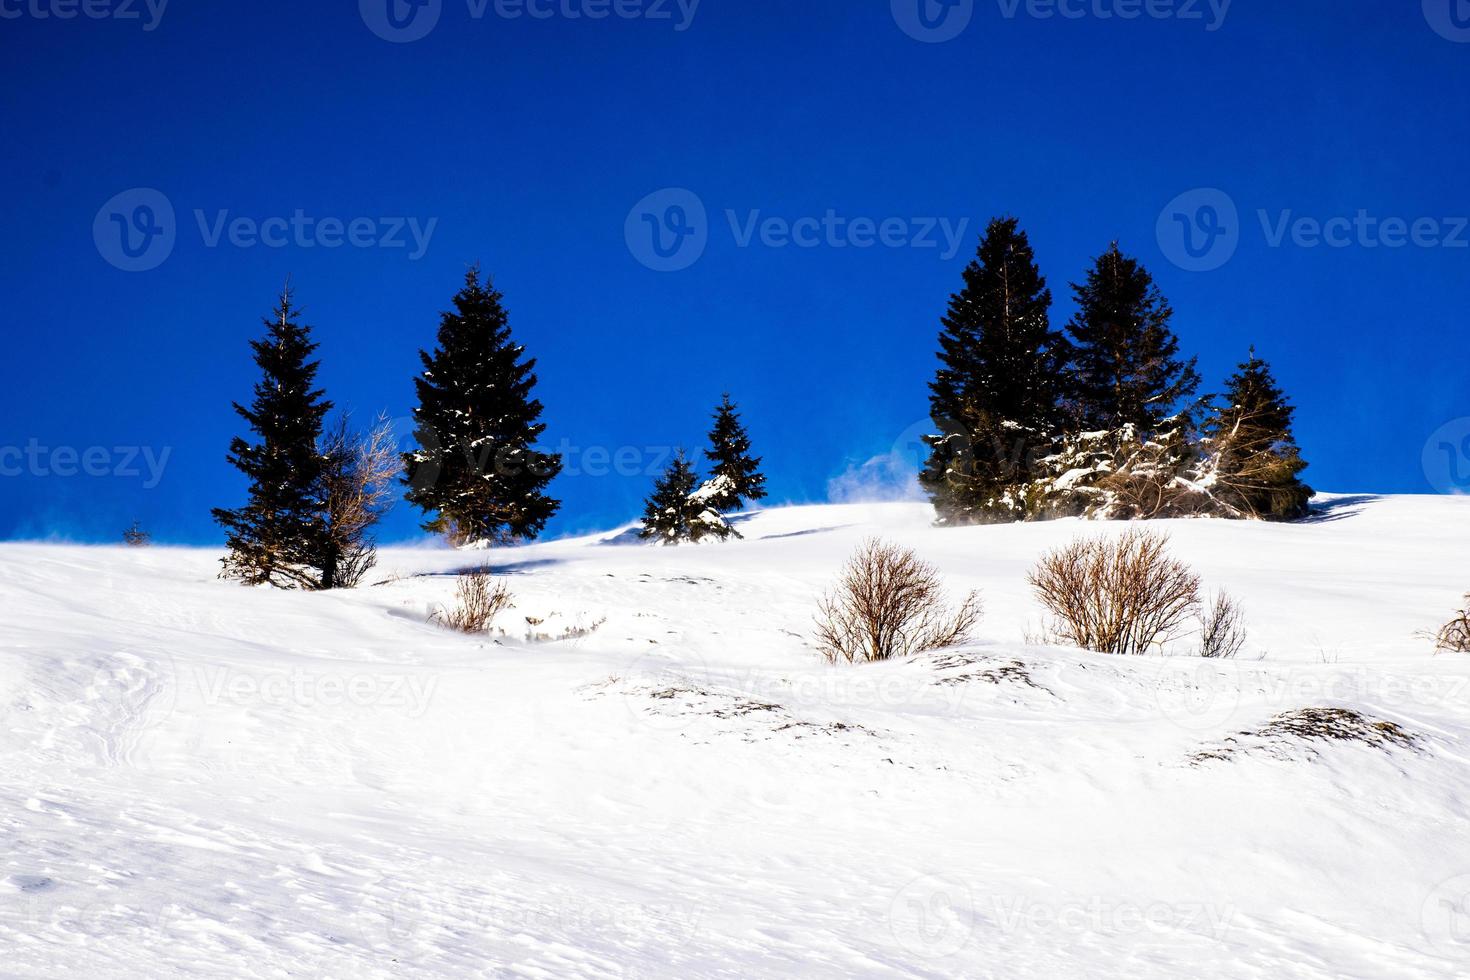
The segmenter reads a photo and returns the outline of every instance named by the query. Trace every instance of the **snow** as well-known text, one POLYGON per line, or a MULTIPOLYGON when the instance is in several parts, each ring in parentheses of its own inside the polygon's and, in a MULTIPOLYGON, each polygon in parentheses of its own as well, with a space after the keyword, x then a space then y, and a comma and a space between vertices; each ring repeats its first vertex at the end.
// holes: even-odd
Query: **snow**
POLYGON ((253 590, 217 580, 216 551, 0 544, 0 975, 7 977, 834 977, 1442 978, 1470 970, 1470 658, 1435 655, 1420 633, 1446 621, 1470 586, 1470 498, 1332 497, 1310 523, 1158 522, 1211 589, 1226 588, 1246 606, 1251 634, 1245 658, 1224 664, 1180 656, 1126 659, 1027 644, 1044 624, 1023 579, 1039 553, 1081 534, 1120 534, 1126 526, 1079 521, 939 530, 922 504, 781 507, 734 519, 745 540, 697 548, 613 547, 617 532, 468 556, 441 549, 385 548, 371 587, 327 595, 253 590), (810 648, 813 604, 851 550, 872 533, 904 542, 940 568, 953 595, 980 588, 987 608, 975 645, 898 664, 825 667, 810 648), (1418 736, 1411 749, 1250 737, 1278 713, 1313 706, 1352 708, 1418 736), (452 572, 488 557, 517 596, 495 639, 454 635, 426 621, 453 593, 452 572))

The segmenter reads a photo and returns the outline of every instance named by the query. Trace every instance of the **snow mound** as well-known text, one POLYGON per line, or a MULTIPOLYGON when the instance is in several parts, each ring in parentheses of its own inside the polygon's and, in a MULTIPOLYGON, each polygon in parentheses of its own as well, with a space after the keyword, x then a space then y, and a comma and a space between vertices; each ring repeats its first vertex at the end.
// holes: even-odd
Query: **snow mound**
POLYGON ((489 637, 464 637, 431 624, 467 557, 447 549, 387 548, 365 588, 327 595, 251 590, 218 580, 216 551, 0 544, 0 833, 0 972, 7 976, 698 977, 1447 977, 1470 969, 1470 658, 1436 655, 1421 634, 1447 620, 1470 585, 1470 498, 1320 497, 1313 519, 1296 525, 1165 521, 1174 553, 1244 605, 1251 636, 1239 661, 1203 661, 1187 655, 1125 659, 1032 644, 1046 624, 1024 581, 1038 555, 1078 535, 1119 534, 1125 527, 1077 521, 939 531, 921 504, 773 508, 736 518, 743 540, 692 548, 617 547, 617 532, 485 553, 516 597, 489 637), (952 593, 980 589, 987 609, 974 644, 901 662, 827 667, 811 646, 814 604, 852 550, 872 534, 895 539, 939 567, 952 593))

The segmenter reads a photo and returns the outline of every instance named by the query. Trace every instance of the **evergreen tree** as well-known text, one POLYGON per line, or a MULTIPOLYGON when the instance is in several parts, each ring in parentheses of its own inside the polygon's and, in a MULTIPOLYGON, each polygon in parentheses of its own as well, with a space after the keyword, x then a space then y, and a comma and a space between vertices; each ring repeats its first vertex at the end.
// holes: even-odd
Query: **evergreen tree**
POLYGON ((725 539, 735 533, 719 513, 714 505, 726 481, 718 479, 696 490, 699 478, 686 454, 680 450, 656 482, 652 493, 646 503, 641 538, 667 545, 675 545, 685 541, 697 542, 707 538, 725 539))
POLYGON ((1062 401, 1067 342, 1049 323, 1052 295, 1038 269, 1027 237, 1015 218, 997 218, 990 223, 973 260, 964 271, 964 288, 952 296, 940 336, 940 367, 931 388, 931 416, 941 433, 926 438, 932 451, 920 478, 943 524, 957 524, 1021 519, 1030 515, 1020 488, 1037 475, 1037 461, 1053 451, 1063 427, 1062 401))
POLYGON ((1222 402, 1214 407, 1203 427, 1206 448, 1212 459, 1212 494, 1244 516, 1273 520, 1291 520, 1306 516, 1313 491, 1297 477, 1308 465, 1302 460, 1292 432, 1294 409, 1275 380, 1268 364, 1251 349, 1248 358, 1227 381, 1222 402))
POLYGON ((454 310, 442 313, 434 352, 420 352, 425 371, 415 381, 419 405, 414 411, 418 448, 404 455, 406 498, 430 515, 422 526, 428 531, 448 534, 456 543, 535 538, 561 504, 543 492, 562 467, 561 456, 537 451, 533 446, 546 427, 538 421, 544 406, 533 397, 535 359, 523 359, 524 348, 513 341, 501 295, 487 278, 482 285, 478 268, 471 268, 453 302, 454 310))
POLYGON ((254 399, 248 408, 236 403, 234 409, 248 425, 257 441, 233 438, 227 459, 250 479, 247 504, 239 509, 213 509, 213 517, 226 530, 228 550, 221 575, 254 585, 267 584, 285 588, 319 588, 322 584, 320 569, 325 533, 319 480, 321 461, 317 446, 324 416, 331 406, 314 386, 319 362, 308 360, 318 346, 310 340, 310 327, 299 323, 289 287, 285 288, 271 317, 265 319, 266 337, 250 342, 262 378, 254 385, 254 399))
POLYGON ((1079 310, 1067 327, 1075 346, 1072 353, 1075 406, 1083 430, 1121 432, 1131 425, 1136 435, 1145 438, 1165 427, 1176 415, 1182 404, 1199 389, 1200 379, 1193 360, 1183 361, 1178 358, 1179 343, 1170 326, 1174 312, 1138 260, 1125 256, 1115 243, 1096 260, 1084 283, 1073 285, 1079 310))
POLYGON ((706 458, 713 464, 710 485, 719 488, 711 503, 720 511, 738 510, 745 501, 758 501, 766 496, 765 477, 759 470, 761 459, 750 455, 751 443, 747 432, 727 392, 713 415, 713 425, 709 435, 710 449, 705 451, 706 458))

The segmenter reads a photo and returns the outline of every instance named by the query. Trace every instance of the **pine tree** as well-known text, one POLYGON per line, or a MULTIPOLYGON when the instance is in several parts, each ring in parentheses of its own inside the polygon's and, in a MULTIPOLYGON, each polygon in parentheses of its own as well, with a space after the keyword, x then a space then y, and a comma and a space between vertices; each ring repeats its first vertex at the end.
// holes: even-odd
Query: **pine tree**
POLYGON ((227 459, 250 480, 247 505, 237 509, 213 509, 213 517, 226 530, 228 550, 221 575, 254 585, 267 584, 285 588, 318 588, 324 584, 320 566, 325 536, 319 480, 321 461, 317 446, 324 416, 331 406, 314 386, 319 362, 308 360, 318 346, 310 340, 310 327, 299 323, 289 287, 285 288, 272 315, 265 319, 266 337, 250 342, 262 377, 255 385, 251 407, 233 405, 258 441, 233 438, 227 459))
POLYGON ((140 523, 135 519, 129 528, 125 529, 122 536, 125 544, 132 547, 147 547, 151 542, 151 534, 143 529, 140 523))
POLYGON ((658 480, 646 504, 640 538, 668 545, 675 545, 685 541, 697 542, 707 538, 725 539, 735 533, 715 508, 714 502, 717 492, 707 492, 707 488, 723 486, 725 481, 713 482, 696 490, 699 478, 686 454, 680 449, 658 480))
POLYGON ((940 367, 931 386, 930 414, 941 433, 926 438, 932 450, 920 479, 944 525, 1013 520, 1031 516, 1019 488, 1036 476, 1037 461, 1053 450, 1063 427, 1062 404, 1066 341, 1049 323, 1052 295, 1038 269, 1027 235, 1013 218, 997 218, 990 223, 973 260, 964 272, 964 288, 952 296, 940 336, 940 367))
POLYGON ((1068 328, 1074 346, 1074 394, 1079 423, 1084 430, 1121 432, 1129 425, 1144 439, 1166 427, 1201 384, 1194 358, 1184 362, 1178 358, 1179 343, 1170 326, 1174 312, 1139 261, 1124 255, 1115 243, 1095 261, 1083 284, 1073 284, 1078 309, 1068 328))
POLYGON ((462 543, 535 538, 561 504, 543 492, 562 467, 561 456, 539 452, 533 446, 546 427, 538 421, 544 407, 533 396, 535 359, 523 359, 524 347, 513 341, 501 295, 487 278, 482 285, 478 268, 471 268, 453 302, 455 310, 442 313, 434 352, 419 352, 425 371, 415 381, 419 405, 414 411, 418 449, 404 455, 406 498, 429 514, 422 527, 462 543))
POLYGON ((750 456, 751 442, 729 393, 725 393, 713 416, 713 425, 708 437, 711 447, 704 455, 713 464, 710 484, 718 489, 712 495, 711 503, 719 512, 738 510, 745 501, 757 501, 766 497, 765 477, 760 471, 761 458, 750 456))
POLYGON ((1294 409, 1275 380, 1268 364, 1251 349, 1248 358, 1227 381, 1221 404, 1214 406, 1203 427, 1206 449, 1212 459, 1212 494, 1244 516, 1273 520, 1291 520, 1306 516, 1313 491, 1297 477, 1309 465, 1302 460, 1292 432, 1294 409))

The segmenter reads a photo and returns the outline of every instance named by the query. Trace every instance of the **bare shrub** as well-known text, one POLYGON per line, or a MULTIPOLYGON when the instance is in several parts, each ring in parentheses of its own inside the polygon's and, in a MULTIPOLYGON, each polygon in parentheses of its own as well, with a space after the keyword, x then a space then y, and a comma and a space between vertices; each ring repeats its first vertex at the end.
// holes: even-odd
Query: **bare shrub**
POLYGON ((1222 589, 1202 610, 1200 616, 1200 639, 1199 656, 1208 659, 1235 659, 1243 648, 1247 638, 1243 609, 1237 601, 1222 589))
POLYGON ((513 597, 505 583, 496 581, 488 568, 481 568, 460 575, 456 582, 455 604, 451 607, 440 607, 431 618, 456 631, 473 634, 488 631, 497 615, 513 605, 513 597))
POLYGON ((1436 652, 1470 653, 1470 594, 1466 594, 1466 607, 1460 611, 1457 616, 1435 634, 1436 652))
POLYGON ((829 663, 871 662, 911 656, 925 651, 956 645, 968 639, 983 611, 978 593, 970 592, 956 610, 949 609, 937 570, 909 549, 874 538, 865 542, 847 563, 835 588, 822 597, 816 618, 818 650, 829 663))
POLYGON ((1190 568, 1167 554, 1168 536, 1132 528, 1114 542, 1105 538, 1081 539, 1045 555, 1027 577, 1037 597, 1054 617, 1053 631, 1059 639, 1096 652, 1123 655, 1142 655, 1181 636, 1191 615, 1199 608, 1199 578, 1190 568))
POLYGON ((390 422, 380 416, 370 430, 360 434, 352 431, 349 417, 343 414, 323 435, 321 442, 322 470, 321 477, 326 526, 321 563, 320 589, 354 588, 376 563, 376 547, 371 531, 391 505, 395 495, 394 480, 401 467, 390 422))

